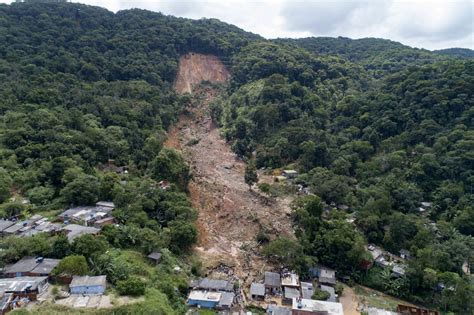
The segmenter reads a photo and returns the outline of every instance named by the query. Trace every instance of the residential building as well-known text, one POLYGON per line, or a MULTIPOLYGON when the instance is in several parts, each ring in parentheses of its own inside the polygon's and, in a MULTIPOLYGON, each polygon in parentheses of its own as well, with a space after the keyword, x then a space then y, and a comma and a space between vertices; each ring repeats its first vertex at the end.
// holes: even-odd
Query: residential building
POLYGON ((297 274, 293 273, 287 273, 283 275, 281 279, 281 286, 284 287, 298 287, 300 286, 299 277, 297 274))
POLYGON ((235 295, 233 292, 221 292, 221 297, 218 304, 217 303, 216 309, 221 310, 229 310, 232 306, 234 301, 235 295))
POLYGON ((281 290, 281 278, 279 273, 269 272, 265 272, 264 277, 264 283, 267 294, 268 293, 272 294, 277 292, 281 290))
POLYGON ((205 278, 199 280, 195 281, 192 282, 191 286, 193 289, 205 291, 210 291, 217 292, 215 291, 233 292, 234 288, 234 283, 228 280, 220 280, 205 278))
POLYGON ((0 279, 0 292, 8 293, 12 293, 14 299, 17 297, 21 298, 25 297, 33 301, 37 300, 37 296, 45 291, 48 285, 47 277, 20 277, 18 278, 4 278, 0 279))
POLYGON ((201 290, 192 290, 189 295, 188 298, 188 305, 191 306, 196 306, 196 307, 212 309, 217 307, 221 299, 222 295, 222 293, 218 292, 213 292, 201 290))
POLYGON ((5 314, 12 309, 13 295, 13 293, 10 293, 0 292, 0 315, 4 315, 5 314))
POLYGON ((341 303, 314 300, 304 299, 298 299, 294 298, 292 305, 292 315, 343 315, 343 307, 341 303))
POLYGON ((255 282, 251 284, 250 291, 250 295, 253 300, 264 300, 265 296, 265 285, 260 283, 255 283, 255 282))
POLYGON ((105 275, 101 276, 74 276, 69 286, 71 294, 101 295, 105 292, 106 288, 106 276, 105 275))
POLYGON ((292 303, 293 299, 297 298, 301 298, 301 296, 300 292, 298 288, 290 287, 284 287, 283 292, 282 304, 288 305, 292 305, 292 303))
POLYGON ((14 264, 6 266, 3 272, 4 276, 9 278, 29 276, 34 277, 44 276, 48 277, 51 273, 54 268, 59 264, 60 260, 40 257, 24 257, 14 264))

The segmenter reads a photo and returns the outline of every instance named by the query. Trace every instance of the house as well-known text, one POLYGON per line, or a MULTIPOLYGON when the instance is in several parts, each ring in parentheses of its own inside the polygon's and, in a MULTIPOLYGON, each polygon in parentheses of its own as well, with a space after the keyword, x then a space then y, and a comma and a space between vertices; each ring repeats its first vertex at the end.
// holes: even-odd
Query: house
POLYGON ((292 315, 344 315, 342 303, 322 301, 306 299, 302 299, 300 298, 298 299, 294 298, 292 305, 292 315))
POLYGON ((299 287, 300 285, 299 281, 299 277, 297 274, 293 273, 287 273, 283 275, 281 279, 281 286, 286 287, 299 287))
POLYGON ((0 292, 9 293, 13 294, 13 298, 17 297, 22 298, 26 297, 30 300, 36 301, 38 295, 44 292, 48 286, 47 277, 21 277, 17 278, 6 278, 0 279, 0 292))
POLYGON ((335 270, 319 265, 316 266, 309 269, 309 272, 312 277, 317 278, 319 283, 328 284, 334 285, 336 283, 335 270))
POLYGON ((101 231, 98 228, 74 224, 69 224, 63 227, 63 231, 65 231, 67 237, 70 242, 74 240, 76 238, 83 235, 88 234, 96 235, 101 231))
POLYGON ((282 304, 288 305, 292 305, 292 303, 293 299, 298 298, 298 299, 302 297, 298 288, 290 287, 284 287, 284 292, 282 300, 282 304))
POLYGON ((4 272, 4 276, 9 278, 29 276, 34 277, 46 276, 47 277, 51 274, 52 270, 59 264, 60 260, 40 257, 24 257, 14 264, 5 267, 4 272))
POLYGON ((264 277, 264 283, 266 292, 272 294, 277 292, 280 291, 281 287, 281 278, 279 273, 269 272, 265 272, 264 277))
POLYGON ((221 292, 221 297, 218 304, 217 303, 216 309, 221 310, 229 310, 232 306, 234 301, 235 295, 234 293, 230 292, 221 292))
POLYGON ((291 309, 273 304, 269 304, 267 307, 266 313, 270 315, 291 315, 291 309))
POLYGON ((255 283, 255 282, 251 284, 250 291, 250 295, 253 300, 264 300, 265 294, 265 285, 260 283, 255 283))
POLYGON ((301 282, 301 294, 303 299, 312 299, 313 293, 314 295, 313 285, 312 283, 306 282, 301 282))
POLYGON ((382 254, 383 255, 378 256, 375 260, 375 264, 380 267, 385 268, 387 268, 391 266, 391 262, 386 258, 386 256, 382 254))
POLYGON ((326 300, 329 302, 336 302, 336 298, 335 289, 333 287, 324 285, 320 285, 320 288, 321 290, 326 292, 329 293, 329 298, 326 300))
POLYGON ((111 216, 111 213, 115 206, 114 206, 113 202, 106 202, 102 201, 97 203, 96 206, 83 206, 71 208, 65 211, 58 215, 58 219, 66 223, 74 222, 84 224, 93 223, 97 221, 111 216))
POLYGON ((10 293, 0 292, 0 315, 4 315, 5 314, 12 309, 13 295, 13 293, 10 293))
POLYGON ((165 191, 169 189, 171 185, 170 186, 170 182, 166 180, 163 180, 158 183, 161 190, 165 191))
POLYGON ((162 255, 160 252, 154 252, 150 253, 147 257, 153 262, 157 264, 160 262, 162 255))
POLYGON ((437 311, 420 308, 413 306, 411 306, 399 304, 397 307, 397 312, 402 315, 439 315, 441 314, 437 311))
POLYGON ((291 178, 296 178, 294 177, 298 176, 298 172, 294 170, 283 170, 282 175, 283 176, 286 178, 290 179, 291 178))
POLYGON ((197 281, 193 281, 191 284, 193 289, 199 290, 216 292, 219 291, 229 292, 233 292, 234 288, 234 283, 228 280, 218 280, 206 278, 204 278, 197 281))
POLYGON ((196 307, 212 309, 217 307, 221 299, 222 293, 218 292, 213 292, 201 290, 192 290, 189 295, 188 298, 187 304, 190 306, 196 306, 196 307))
POLYGON ((106 275, 102 276, 74 276, 69 286, 70 292, 72 294, 81 294, 96 295, 100 295, 104 294, 106 287, 106 275))
POLYGON ((15 224, 10 226, 2 231, 2 234, 5 235, 13 235, 21 232, 19 231, 24 227, 23 223, 15 223, 15 224))

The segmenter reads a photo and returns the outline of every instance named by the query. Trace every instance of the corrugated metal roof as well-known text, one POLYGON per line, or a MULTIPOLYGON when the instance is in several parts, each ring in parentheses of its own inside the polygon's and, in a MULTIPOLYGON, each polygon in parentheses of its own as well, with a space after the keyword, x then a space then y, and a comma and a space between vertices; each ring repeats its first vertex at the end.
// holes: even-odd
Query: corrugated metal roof
POLYGON ((281 285, 281 281, 280 274, 272 272, 265 272, 265 281, 264 281, 266 286, 277 287, 281 285))
POLYGON ((265 288, 264 284, 258 283, 252 283, 250 289, 250 295, 260 296, 264 296, 265 294, 265 288))

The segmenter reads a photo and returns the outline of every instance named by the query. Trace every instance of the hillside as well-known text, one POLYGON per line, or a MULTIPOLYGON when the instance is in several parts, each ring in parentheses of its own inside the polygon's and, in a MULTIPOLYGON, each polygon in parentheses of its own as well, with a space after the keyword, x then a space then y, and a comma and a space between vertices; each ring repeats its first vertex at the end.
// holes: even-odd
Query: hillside
POLYGON ((333 268, 352 283, 359 283, 415 303, 459 314, 472 312, 474 286, 469 276, 474 260, 473 155, 474 61, 408 47, 392 41, 379 39, 316 38, 267 40, 215 19, 190 20, 137 9, 113 13, 102 8, 70 3, 16 3, 0 7, 0 218, 25 220, 38 213, 53 219, 67 207, 93 205, 100 200, 113 201, 116 207, 113 213, 118 225, 105 226, 98 237, 85 236, 71 243, 62 236, 41 234, 30 237, 9 236, 0 238, 0 267, 28 255, 59 258, 83 255, 87 275, 106 274, 113 294, 129 295, 131 288, 140 288, 134 294, 145 298, 135 304, 116 306, 117 313, 185 314, 188 279, 205 275, 232 276, 245 286, 238 288, 240 308, 250 281, 260 281, 264 270, 288 268, 308 277, 309 269, 318 263, 333 268), (372 244, 398 255, 401 250, 409 251, 412 259, 405 261, 405 275, 396 278, 380 267, 364 270, 363 265, 374 262, 367 245, 372 244), (298 176, 286 184, 273 182, 283 169, 297 170, 298 176), (145 257, 153 251, 163 252, 163 263, 152 267, 145 257))

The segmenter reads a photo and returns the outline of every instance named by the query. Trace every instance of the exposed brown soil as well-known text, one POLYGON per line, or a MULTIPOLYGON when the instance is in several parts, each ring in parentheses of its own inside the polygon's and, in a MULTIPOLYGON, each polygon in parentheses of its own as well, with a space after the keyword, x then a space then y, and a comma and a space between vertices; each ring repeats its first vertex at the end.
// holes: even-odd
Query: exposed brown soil
MULTIPOLYGON (((263 229, 268 230, 269 234, 275 236, 280 235, 292 236, 293 231, 291 226, 289 200, 284 199, 270 200, 254 190, 250 191, 244 180, 245 163, 237 158, 226 141, 220 136, 219 131, 212 122, 208 110, 208 105, 218 92, 211 88, 198 88, 195 75, 189 83, 184 75, 184 82, 175 85, 176 91, 182 93, 184 87, 194 86, 194 95, 193 100, 174 129, 170 131, 165 145, 180 150, 191 166, 193 175, 193 179, 189 185, 190 198, 198 213, 197 223, 199 232, 198 243, 195 249, 210 274, 223 268, 215 268, 222 265, 231 267, 225 269, 245 284, 260 276, 267 262, 260 256, 256 239, 257 233, 263 229)), ((215 71, 220 74, 228 74, 227 70, 213 67, 218 63, 213 63, 211 69, 205 69, 208 61, 218 58, 207 56, 203 59, 194 55, 194 62, 182 57, 180 64, 180 73, 189 73, 196 69, 213 77, 224 78, 208 72, 215 71), (204 64, 196 64, 200 59, 204 64)))
POLYGON ((222 83, 228 80, 230 76, 229 72, 222 63, 216 56, 193 53, 188 53, 180 58, 178 73, 174 85, 174 89, 179 93, 191 93, 194 87, 205 81, 216 83, 222 83))

